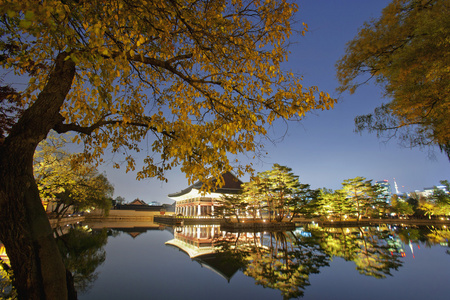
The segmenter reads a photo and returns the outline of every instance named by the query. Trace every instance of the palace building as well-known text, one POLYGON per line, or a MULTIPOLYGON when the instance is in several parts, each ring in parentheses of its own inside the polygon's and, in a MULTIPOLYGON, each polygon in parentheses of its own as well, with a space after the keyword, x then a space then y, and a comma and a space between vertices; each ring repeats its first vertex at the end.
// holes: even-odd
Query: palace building
MULTIPOLYGON (((223 186, 207 193, 202 193, 201 190, 204 182, 199 181, 179 192, 167 195, 168 197, 176 202, 175 214, 179 215, 195 217, 214 217, 214 208, 220 198, 225 195, 231 195, 240 193, 242 189, 242 182, 230 172, 227 172, 222 175, 224 182, 223 186)), ((215 183, 214 179, 213 186, 215 183)))

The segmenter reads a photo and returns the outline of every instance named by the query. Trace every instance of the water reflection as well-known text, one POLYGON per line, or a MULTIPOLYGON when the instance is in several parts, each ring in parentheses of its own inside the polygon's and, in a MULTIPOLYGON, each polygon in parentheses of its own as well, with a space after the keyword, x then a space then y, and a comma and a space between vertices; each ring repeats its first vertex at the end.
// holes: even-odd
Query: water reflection
POLYGON ((410 248, 411 253, 414 257, 413 243, 420 249, 420 243, 429 246, 438 244, 449 247, 449 230, 445 228, 425 227, 402 227, 390 226, 339 228, 322 228, 316 225, 310 224, 292 231, 278 232, 232 232, 220 231, 219 226, 207 226, 203 225, 178 227, 174 231, 174 239, 165 243, 174 246, 185 252, 189 257, 207 267, 225 278, 229 281, 237 270, 241 270, 245 275, 253 278, 256 284, 273 289, 279 290, 284 299, 303 297, 305 288, 310 284, 309 278, 311 274, 318 274, 323 267, 327 267, 334 258, 339 257, 347 261, 354 262, 356 270, 363 275, 381 279, 392 275, 392 270, 398 270, 403 264, 402 257, 406 256, 405 245, 410 248))
POLYGON ((73 227, 62 227, 65 228, 70 228, 70 230, 63 230, 59 228, 54 229, 54 234, 65 265, 72 275, 74 286, 77 292, 84 292, 89 289, 98 277, 96 270, 106 259, 106 253, 103 247, 107 244, 107 229, 93 231, 87 226, 75 226, 73 227))
MULTIPOLYGON (((232 251, 236 257, 240 255, 236 252, 240 252, 246 264, 242 267, 244 274, 255 279, 255 283, 264 287, 280 290, 284 298, 295 298, 303 296, 304 288, 309 285, 309 274, 318 273, 320 268, 329 265, 329 258, 325 253, 318 242, 318 236, 314 234, 310 236, 299 235, 292 232, 278 232, 262 233, 255 239, 242 242, 239 242, 241 233, 236 236, 235 248, 232 251)), ((218 248, 219 253, 230 251, 230 248, 222 243, 218 248)))
MULTIPOLYGON (((225 290, 237 282, 242 283, 244 277, 249 287, 253 281, 256 286, 269 288, 285 299, 303 297, 307 289, 311 295, 318 281, 311 281, 312 274, 326 273, 330 265, 335 273, 333 261, 338 259, 351 263, 360 274, 359 278, 387 278, 399 274, 396 270, 400 271, 409 259, 414 259, 417 255, 421 260, 420 252, 427 248, 441 245, 444 253, 450 254, 450 231, 446 228, 410 226, 390 226, 339 228, 326 228, 311 224, 305 225, 292 231, 276 232, 232 232, 222 231, 218 225, 197 225, 177 227, 162 227, 152 224, 148 227, 124 227, 92 229, 88 226, 72 226, 55 229, 55 235, 65 263, 73 276, 74 284, 81 298, 90 299, 107 298, 105 293, 110 292, 109 297, 122 298, 115 289, 113 274, 123 273, 119 281, 126 286, 134 286, 123 293, 136 293, 138 299, 145 299, 149 292, 149 281, 140 288, 135 285, 139 279, 150 279, 156 282, 151 289, 152 296, 162 286, 177 276, 179 285, 185 281, 187 286, 210 280, 213 288, 225 290), (189 268, 184 263, 185 259, 176 252, 166 251, 168 247, 175 247, 188 255, 185 257, 197 263, 208 270, 189 268), (203 280, 197 277, 210 270, 226 280, 217 280, 206 274, 203 280), (119 267, 111 264, 122 261, 119 267), (192 277, 187 279, 186 274, 192 277)), ((0 296, 6 299, 11 292, 8 273, 0 269, 0 296)), ((0 257, 4 261, 3 266, 7 269, 7 255, 0 251, 0 257)), ((173 299, 185 295, 185 288, 182 295, 172 295, 173 299)), ((165 294, 158 299, 171 299, 165 294)), ((261 289, 260 293, 267 294, 268 289, 261 289)), ((434 271, 423 276, 435 276, 434 271)), ((427 257, 425 264, 430 264, 427 257)))
POLYGON ((396 240, 394 232, 386 227, 359 227, 357 228, 335 228, 319 229, 322 234, 320 243, 325 252, 332 257, 341 257, 348 261, 352 261, 356 264, 356 268, 361 274, 378 278, 384 278, 388 275, 392 275, 390 270, 397 270, 402 264, 401 258, 404 252, 401 246, 396 240))

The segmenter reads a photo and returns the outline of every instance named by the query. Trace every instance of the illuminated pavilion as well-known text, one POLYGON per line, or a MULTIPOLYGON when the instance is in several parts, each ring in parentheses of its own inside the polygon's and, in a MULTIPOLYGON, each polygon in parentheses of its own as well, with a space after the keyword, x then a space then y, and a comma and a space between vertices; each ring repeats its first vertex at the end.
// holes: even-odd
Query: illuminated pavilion
POLYGON ((227 172, 222 175, 225 184, 221 187, 207 193, 202 193, 201 190, 204 182, 199 181, 179 192, 167 195, 168 197, 176 202, 175 214, 180 215, 194 217, 214 217, 214 208, 220 198, 225 195, 232 195, 241 192, 242 188, 242 182, 230 172, 227 172))

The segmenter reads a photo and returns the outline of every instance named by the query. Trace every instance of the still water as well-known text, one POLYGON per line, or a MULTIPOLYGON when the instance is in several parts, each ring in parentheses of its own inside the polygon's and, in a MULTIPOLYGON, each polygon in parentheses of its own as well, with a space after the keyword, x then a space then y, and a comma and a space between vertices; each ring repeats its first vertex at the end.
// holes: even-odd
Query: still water
POLYGON ((316 225, 306 225, 290 232, 264 233, 223 233, 218 226, 186 226, 177 228, 163 227, 154 224, 150 227, 93 228, 88 225, 63 236, 66 245, 76 240, 76 247, 67 248, 65 256, 74 276, 81 300, 102 299, 297 299, 450 299, 450 265, 449 230, 445 228, 388 226, 354 228, 321 228, 316 225))

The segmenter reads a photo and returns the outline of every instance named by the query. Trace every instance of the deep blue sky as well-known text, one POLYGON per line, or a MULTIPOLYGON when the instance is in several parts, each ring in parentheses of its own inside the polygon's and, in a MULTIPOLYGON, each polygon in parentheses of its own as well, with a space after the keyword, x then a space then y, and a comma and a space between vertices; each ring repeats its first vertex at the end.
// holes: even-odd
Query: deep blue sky
MULTIPOLYGON (((324 187, 338 189, 344 179, 362 176, 375 181, 386 179, 392 184, 395 177, 401 192, 409 192, 440 184, 439 180, 450 179, 450 164, 447 158, 435 148, 434 158, 429 158, 429 150, 402 148, 395 139, 385 143, 373 134, 365 133, 361 135, 354 133, 354 116, 370 113, 384 101, 381 89, 372 83, 359 89, 354 95, 345 94, 339 96, 335 91, 337 84, 334 65, 344 53, 346 43, 354 37, 364 22, 379 16, 382 9, 391 1, 381 0, 298 0, 299 8, 297 19, 308 24, 309 30, 305 37, 295 36, 292 40, 291 54, 287 67, 303 77, 305 86, 314 85, 340 99, 333 110, 310 114, 300 123, 289 123, 288 134, 279 144, 267 146, 268 155, 261 161, 254 161, 257 171, 267 170, 275 163, 291 167, 302 183, 308 183, 314 188, 324 187)), ((157 201, 170 204, 167 194, 175 192, 187 187, 187 179, 177 169, 168 173, 169 183, 162 183, 155 179, 136 181, 133 173, 125 174, 124 170, 114 170, 104 165, 101 170, 105 170, 109 179, 115 186, 115 197, 120 195, 131 201, 138 197, 146 202, 157 201)))

